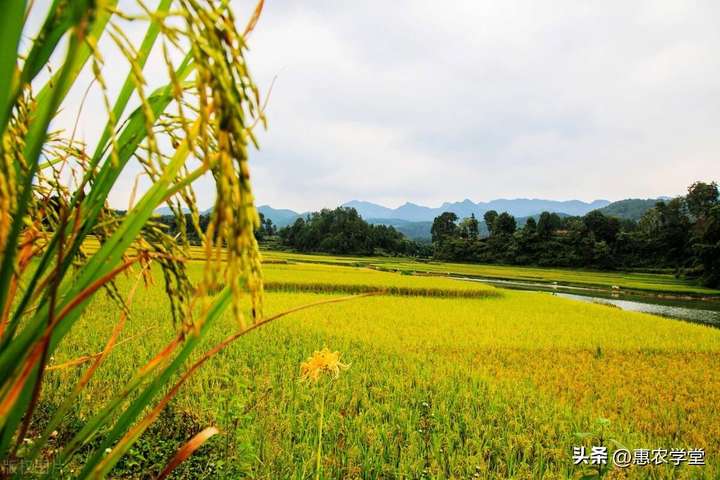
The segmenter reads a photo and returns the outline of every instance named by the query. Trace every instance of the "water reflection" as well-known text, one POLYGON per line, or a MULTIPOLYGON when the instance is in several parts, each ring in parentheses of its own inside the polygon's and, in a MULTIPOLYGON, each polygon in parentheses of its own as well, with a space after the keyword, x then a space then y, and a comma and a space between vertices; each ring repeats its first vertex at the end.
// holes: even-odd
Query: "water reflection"
POLYGON ((537 283, 505 280, 476 278, 460 278, 460 280, 487 283, 502 288, 532 291, 542 291, 551 292, 561 297, 593 303, 599 303, 613 305, 628 311, 644 312, 661 316, 714 326, 720 328, 720 300, 669 299, 657 298, 652 296, 604 290, 599 288, 537 283))
MULTIPOLYGON (((657 315, 720 327, 720 311, 684 306, 676 306, 664 304, 635 301, 612 298, 597 297, 582 295, 559 292, 556 295, 566 298, 595 303, 602 303, 616 306, 624 310, 648 313, 657 315)), ((707 303, 697 300, 698 303, 707 303)))

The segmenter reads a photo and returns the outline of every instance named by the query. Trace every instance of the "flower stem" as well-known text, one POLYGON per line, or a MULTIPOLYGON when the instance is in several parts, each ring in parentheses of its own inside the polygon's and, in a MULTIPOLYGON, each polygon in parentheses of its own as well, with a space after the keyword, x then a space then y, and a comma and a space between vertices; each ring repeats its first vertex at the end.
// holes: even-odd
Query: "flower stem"
POLYGON ((320 479, 321 468, 322 446, 323 425, 324 419, 325 395, 324 390, 321 395, 320 406, 320 411, 318 429, 318 442, 317 451, 316 468, 316 472, 315 479, 318 480, 320 479))

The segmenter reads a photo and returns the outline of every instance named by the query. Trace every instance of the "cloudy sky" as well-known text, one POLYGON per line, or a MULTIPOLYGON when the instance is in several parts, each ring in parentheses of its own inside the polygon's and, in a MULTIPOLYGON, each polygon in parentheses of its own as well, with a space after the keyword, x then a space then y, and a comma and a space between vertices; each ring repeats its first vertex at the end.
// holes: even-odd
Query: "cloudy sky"
POLYGON ((271 123, 252 165, 259 202, 305 210, 358 198, 395 206, 407 201, 435 205, 447 200, 487 200, 498 197, 532 197, 558 199, 614 199, 678 194, 695 179, 720 178, 720 3, 713 1, 481 1, 285 1, 269 0, 252 40, 251 65, 261 86, 278 77, 267 112, 271 123))
MULTIPOLYGON (((265 90, 277 76, 267 112, 270 126, 260 137, 263 148, 252 156, 252 170, 258 203, 304 211, 334 205, 360 198, 394 207, 408 201, 433 206, 466 198, 479 202, 501 197, 593 200, 680 194, 694 180, 720 178, 720 3, 716 1, 551 1, 307 0, 266 0, 265 10, 250 40, 249 60, 257 82, 265 90)), ((248 18, 254 1, 236 0, 237 17, 248 18)), ((113 203, 126 203, 127 187, 113 193, 113 203)), ((205 207, 212 201, 206 194, 201 200, 205 207)))

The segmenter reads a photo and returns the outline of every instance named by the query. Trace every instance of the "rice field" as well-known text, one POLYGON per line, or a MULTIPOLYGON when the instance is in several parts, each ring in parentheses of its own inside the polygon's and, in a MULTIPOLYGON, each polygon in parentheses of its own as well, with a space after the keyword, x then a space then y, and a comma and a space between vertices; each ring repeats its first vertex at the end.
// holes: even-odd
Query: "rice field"
POLYGON ((662 293, 705 295, 720 295, 720 291, 699 286, 693 281, 677 278, 672 274, 570 270, 557 268, 548 268, 448 263, 437 262, 425 263, 405 261, 383 263, 384 268, 396 270, 433 273, 461 276, 480 277, 537 282, 556 282, 572 285, 606 287, 617 286, 624 289, 662 293))
MULTIPOLYGON (((221 430, 174 473, 174 478, 316 478, 320 399, 324 399, 321 478, 520 478, 718 478, 720 474, 720 406, 720 330, 556 297, 546 293, 510 291, 447 278, 417 276, 321 262, 306 263, 295 257, 292 262, 268 262, 263 266, 266 280, 265 315, 354 292, 379 291, 378 295, 298 311, 242 338, 204 366, 113 472, 114 478, 146 478, 158 473, 180 445, 209 424, 221 430), (601 444, 611 449, 705 449, 707 466, 671 465, 600 469, 573 465, 572 447, 601 444), (340 360, 350 366, 336 377, 316 384, 300 381, 300 364, 323 346, 340 353, 340 360)), ((173 335, 172 320, 159 283, 135 295, 131 318, 119 343, 70 414, 78 425, 110 397, 109 386, 123 383, 173 335)), ((83 371, 82 366, 65 367, 66 362, 100 351, 120 315, 109 299, 98 295, 82 320, 83 324, 53 359, 39 420, 50 414, 83 371)), ((229 316, 216 325, 205 340, 208 348, 238 328, 229 316)), ((284 254, 265 256, 279 260, 291 260, 284 254)), ((58 443, 73 432, 59 431, 58 443)))
MULTIPOLYGON (((410 274, 455 277, 475 277, 493 279, 547 283, 556 282, 567 285, 604 288, 608 289, 615 286, 628 290, 658 294, 688 295, 714 297, 720 298, 720 290, 705 288, 690 280, 676 277, 669 273, 650 273, 601 271, 480 264, 472 264, 416 260, 399 257, 375 257, 339 256, 273 251, 263 251, 263 263, 267 266, 300 264, 306 267, 312 265, 333 267, 333 266, 361 268, 410 274)), ((204 260, 206 254, 198 247, 189 248, 191 258, 195 260, 204 260)), ((94 239, 84 245, 89 254, 97 250, 99 244, 94 239)), ((333 272, 331 268, 324 272, 333 272)))
POLYGON ((491 297, 501 295, 500 291, 492 287, 472 282, 463 282, 450 278, 406 275, 379 271, 364 267, 336 266, 320 264, 269 264, 264 265, 265 287, 269 291, 277 290, 295 292, 299 291, 360 293, 378 291, 390 295, 411 295, 430 297, 491 297))
POLYGON ((547 268, 441 262, 421 262, 410 259, 386 257, 334 257, 326 255, 304 254, 277 252, 264 252, 264 258, 270 263, 285 262, 294 262, 371 267, 385 270, 409 273, 419 273, 450 276, 460 276, 535 282, 557 282, 568 285, 591 286, 606 288, 617 286, 624 289, 658 293, 720 296, 720 291, 702 287, 692 281, 676 277, 669 273, 614 272, 608 271, 575 270, 556 268, 547 268))

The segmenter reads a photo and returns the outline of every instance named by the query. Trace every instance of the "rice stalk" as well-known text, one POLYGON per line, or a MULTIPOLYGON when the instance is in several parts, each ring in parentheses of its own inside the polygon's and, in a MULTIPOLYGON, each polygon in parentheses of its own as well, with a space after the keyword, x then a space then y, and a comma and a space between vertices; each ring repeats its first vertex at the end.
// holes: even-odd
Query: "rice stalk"
MULTIPOLYGON (((139 416, 183 367, 209 326, 229 309, 236 318, 239 332, 249 331, 262 319, 262 282, 260 257, 254 233, 259 222, 250 181, 248 147, 257 146, 252 127, 265 121, 260 95, 245 63, 246 38, 258 21, 263 2, 259 3, 244 30, 237 30, 235 17, 227 2, 204 0, 160 0, 152 10, 139 0, 133 5, 115 0, 54 0, 47 8, 45 20, 24 52, 18 50, 27 13, 25 1, 11 0, 0 22, 0 304, 0 462, 11 466, 19 457, 30 462, 41 455, 54 463, 47 476, 66 475, 80 448, 100 436, 76 477, 104 477, 149 423, 139 416), (104 291, 117 305, 122 319, 101 353, 91 357, 93 362, 72 393, 79 395, 101 362, 106 361, 131 310, 115 284, 117 276, 135 273, 147 285, 153 284, 151 265, 159 266, 178 336, 163 349, 105 404, 61 449, 47 450, 49 430, 45 431, 28 451, 23 440, 33 429, 33 413, 41 395, 45 369, 49 359, 76 325, 92 298, 104 291), (200 220, 192 184, 209 171, 217 192, 209 227, 201 236, 206 261, 202 280, 195 282, 186 274, 190 246, 186 236, 173 237, 151 218, 154 210, 165 202, 184 223, 183 206, 190 209, 197 231, 200 220), (78 87, 99 93, 105 111, 104 128, 98 138, 79 141, 73 132, 55 128, 54 120, 78 87), (144 189, 135 186, 128 212, 119 212, 108 206, 108 196, 123 174, 139 170, 153 183, 144 189), (145 67, 153 51, 160 50, 166 78, 146 79, 145 67), (127 74, 119 93, 110 90, 107 76, 114 73, 124 61, 127 74), (127 32, 127 21, 143 22, 147 29, 138 46, 127 32), (253 319, 243 318, 241 299, 248 296, 253 306, 253 319), (89 239, 99 239, 99 248, 92 250, 83 247, 89 239), (58 66, 52 65, 63 47, 66 51, 58 66), (212 295, 219 285, 227 286, 220 296, 212 295), (108 457, 105 450, 123 439, 108 457), (44 70, 54 71, 44 82, 44 70)), ((62 427, 62 410, 51 422, 52 430, 62 427)))
POLYGON ((410 287, 390 285, 356 284, 312 283, 308 283, 285 281, 265 281, 264 285, 265 291, 324 293, 343 293, 358 294, 379 291, 384 295, 399 296, 416 296, 450 298, 499 298, 503 294, 498 290, 491 290, 487 289, 477 290, 442 288, 410 287))

